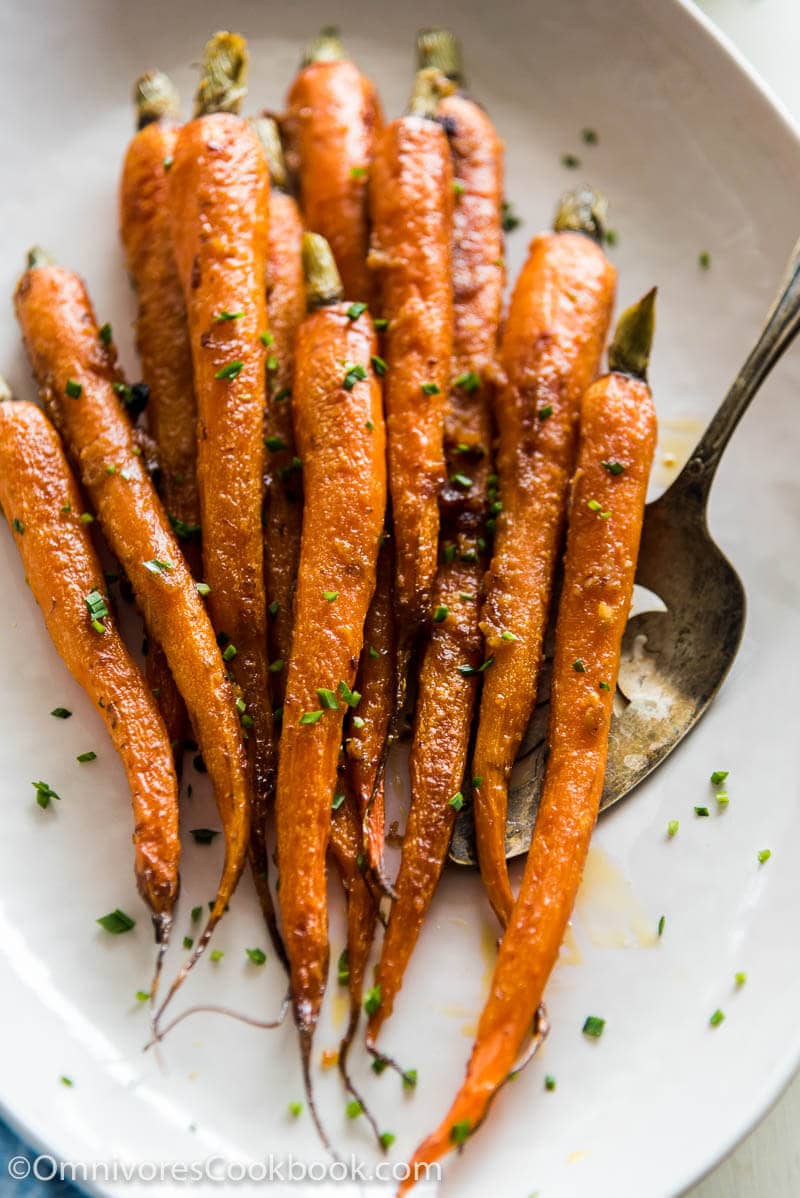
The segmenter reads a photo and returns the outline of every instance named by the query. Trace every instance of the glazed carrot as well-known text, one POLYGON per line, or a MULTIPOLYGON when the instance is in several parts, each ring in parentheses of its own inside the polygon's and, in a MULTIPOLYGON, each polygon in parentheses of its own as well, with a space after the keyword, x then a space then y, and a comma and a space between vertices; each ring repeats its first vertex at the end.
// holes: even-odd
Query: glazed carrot
MULTIPOLYGON (((395 892, 376 977, 382 1001, 369 1020, 368 1043, 373 1048, 382 1025, 389 1016, 446 858, 456 812, 463 804, 464 777, 483 646, 478 617, 486 545, 487 481, 490 474, 490 402, 504 277, 500 208, 503 192, 503 148, 488 116, 474 101, 459 93, 442 98, 436 116, 445 123, 452 153, 456 195, 453 222, 454 335, 445 437, 448 480, 441 497, 441 535, 444 548, 432 599, 432 628, 420 669, 410 761, 411 803, 395 892)), ((424 45, 418 47, 423 68, 435 51, 437 63, 450 78, 462 75, 455 40, 444 30, 426 32, 424 45)))
POLYGON ((304 258, 311 311, 299 330, 295 348, 294 415, 298 451, 303 461, 305 500, 300 564, 295 599, 294 628, 284 707, 276 806, 280 912, 289 960, 293 1009, 300 1040, 305 1080, 310 1102, 310 1052, 327 978, 328 946, 325 856, 330 836, 331 812, 345 710, 359 703, 353 688, 367 610, 375 585, 375 572, 386 501, 385 442, 380 383, 369 364, 377 345, 369 313, 353 316, 350 305, 340 302, 340 284, 329 248, 316 234, 304 235, 304 258))
MULTIPOLYGON (((194 575, 200 578, 199 515, 196 475, 196 417, 191 356, 182 291, 175 264, 167 200, 167 172, 171 163, 177 134, 178 96, 169 78, 157 70, 140 77, 134 91, 138 129, 127 150, 120 183, 119 210, 120 230, 130 277, 137 293, 138 309, 136 333, 144 380, 148 387, 148 428, 158 448, 160 494, 194 575)), ((175 759, 179 762, 186 732, 186 714, 160 646, 151 643, 145 669, 173 741, 180 747, 175 759)))
POLYGON ((369 235, 367 192, 369 172, 383 118, 379 99, 373 85, 347 57, 337 33, 327 29, 307 47, 302 67, 290 89, 284 121, 289 169, 298 181, 300 201, 307 229, 323 235, 331 246, 343 283, 344 294, 356 301, 370 302, 374 285, 366 264, 369 235))
MULTIPOLYGON (((124 643, 111 610, 104 576, 92 544, 87 523, 82 521, 83 503, 78 486, 66 460, 58 436, 40 409, 31 403, 0 402, 0 501, 24 565, 25 575, 57 651, 102 716, 125 769, 130 788, 134 815, 135 872, 139 891, 151 909, 157 943, 165 949, 179 887, 178 794, 169 738, 154 700, 124 643)), ((0 379, 0 399, 11 399, 0 379)))
POLYGON ((501 924, 507 922, 513 901, 506 864, 504 843, 509 775, 535 703, 539 670, 554 574, 562 540, 567 491, 574 463, 579 407, 583 393, 597 372, 613 303, 616 274, 599 245, 601 205, 593 192, 583 189, 564 198, 559 207, 554 232, 535 237, 513 294, 499 357, 507 381, 498 391, 495 408, 498 435, 499 512, 480 625, 485 638, 484 678, 472 773, 482 779, 475 793, 474 813, 479 864, 491 904, 501 924))
POLYGON ((411 1167, 436 1160, 478 1128, 496 1091, 506 1080, 529 1033, 548 978, 556 960, 578 890, 603 787, 614 691, 620 658, 620 646, 630 607, 649 474, 656 440, 656 417, 645 375, 653 329, 654 295, 653 291, 622 316, 608 357, 611 371, 589 387, 582 404, 579 451, 571 501, 563 587, 557 619, 546 773, 533 839, 519 895, 501 943, 488 998, 481 1017, 466 1079, 443 1122, 415 1153, 411 1167))
POLYGON ((43 402, 63 440, 110 547, 129 578, 149 633, 164 647, 172 674, 187 708, 213 786, 226 840, 225 862, 213 910, 189 960, 189 966, 200 957, 236 886, 244 862, 249 830, 249 812, 245 756, 234 697, 205 607, 147 472, 129 420, 117 393, 125 388, 113 348, 102 339, 82 280, 66 269, 46 263, 40 251, 33 252, 15 293, 16 311, 43 402))
POLYGON ((391 537, 387 533, 379 554, 375 592, 367 614, 364 630, 364 644, 355 687, 362 697, 357 711, 350 715, 345 743, 349 781, 353 791, 361 825, 366 861, 376 880, 385 891, 390 889, 384 873, 384 766, 395 691, 396 648, 393 603, 393 557, 391 537))
POLYGON ((361 1094, 355 1087, 348 1069, 348 1055, 359 1023, 366 970, 378 915, 378 904, 365 876, 362 842, 361 822, 356 805, 341 777, 333 801, 330 846, 345 894, 347 906, 347 947, 339 959, 337 970, 339 983, 347 985, 350 999, 350 1012, 347 1027, 339 1048, 338 1068, 347 1090, 360 1103, 376 1137, 380 1143, 380 1131, 361 1094))
POLYGON ((284 680, 291 645, 292 605, 299 556, 302 525, 302 474, 295 456, 291 398, 295 336, 306 310, 301 248, 303 226, 296 202, 286 189, 287 177, 277 124, 271 117, 263 116, 253 122, 266 152, 271 175, 270 222, 267 268, 267 299, 269 334, 267 373, 269 393, 264 424, 266 453, 265 460, 264 555, 266 593, 269 598, 269 643, 273 701, 278 708, 283 702, 284 680))
POLYGON ((269 173, 264 151, 252 126, 235 114, 245 94, 246 48, 241 37, 219 32, 206 46, 195 119, 180 128, 167 178, 176 260, 186 303, 198 413, 198 470, 205 578, 210 586, 209 611, 246 706, 243 714, 253 781, 251 865, 270 934, 280 955, 282 949, 274 918, 263 832, 274 787, 275 751, 268 667, 261 514, 264 460, 263 432, 268 323, 265 288, 268 243, 269 173))
MULTIPOLYGON (((401 650, 405 659, 420 626, 427 617, 436 568, 439 521, 438 495, 445 478, 443 446, 445 404, 452 347, 452 315, 451 248, 453 194, 450 152, 443 128, 432 118, 443 93, 451 87, 436 71, 419 73, 408 114, 389 123, 380 137, 370 178, 370 204, 374 231, 369 263, 378 275, 383 315, 389 321, 385 339, 388 368, 385 384, 390 478, 396 560, 396 599, 401 650)), ((400 688, 408 665, 400 667, 400 688)))

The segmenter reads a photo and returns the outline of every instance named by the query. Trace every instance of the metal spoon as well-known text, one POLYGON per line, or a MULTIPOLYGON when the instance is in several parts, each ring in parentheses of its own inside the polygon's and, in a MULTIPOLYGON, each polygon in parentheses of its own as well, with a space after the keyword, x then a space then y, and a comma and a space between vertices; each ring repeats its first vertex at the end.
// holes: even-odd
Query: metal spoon
MULTIPOLYGON (((745 594, 739 576, 709 535, 706 512, 710 490, 723 450, 758 389, 800 329, 800 241, 755 346, 679 476, 661 496, 646 507, 636 582, 662 600, 665 610, 643 611, 631 617, 625 632, 601 811, 619 801, 656 768, 698 722, 720 687, 738 651, 745 622, 745 594)), ((549 672, 545 667, 537 708, 511 778, 505 853, 510 858, 525 853, 530 845, 544 770, 549 672)), ((467 805, 456 823, 449 857, 458 864, 476 864, 471 813, 467 805)))

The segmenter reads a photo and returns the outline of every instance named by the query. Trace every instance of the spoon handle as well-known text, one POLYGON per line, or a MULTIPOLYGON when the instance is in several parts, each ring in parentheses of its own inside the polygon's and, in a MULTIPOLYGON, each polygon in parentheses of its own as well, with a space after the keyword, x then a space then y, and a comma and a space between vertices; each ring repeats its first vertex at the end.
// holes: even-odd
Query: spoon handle
POLYGON ((794 248, 778 293, 767 315, 758 340, 683 469, 670 487, 669 492, 688 492, 704 506, 722 454, 741 418, 764 380, 800 330, 800 240, 794 248))

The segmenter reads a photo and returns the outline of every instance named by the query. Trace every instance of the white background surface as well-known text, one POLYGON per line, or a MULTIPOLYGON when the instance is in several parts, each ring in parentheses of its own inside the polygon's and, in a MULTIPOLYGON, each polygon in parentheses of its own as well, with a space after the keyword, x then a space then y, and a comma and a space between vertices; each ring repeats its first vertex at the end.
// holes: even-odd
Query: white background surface
MULTIPOLYGON (((799 1075, 764 1121, 721 1166, 686 1194, 686 1198, 796 1198, 800 1190, 800 1079, 799 1075)), ((715 21, 752 63, 789 111, 795 122, 800 123, 800 73, 797 69, 797 49, 800 44, 800 3, 796 0, 705 0, 698 6, 715 21)))

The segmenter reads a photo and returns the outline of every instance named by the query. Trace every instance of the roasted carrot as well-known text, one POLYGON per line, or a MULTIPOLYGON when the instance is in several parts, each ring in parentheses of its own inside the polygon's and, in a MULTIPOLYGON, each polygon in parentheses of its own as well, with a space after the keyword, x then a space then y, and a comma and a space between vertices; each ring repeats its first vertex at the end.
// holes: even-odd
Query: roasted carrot
POLYGON ((302 67, 290 89, 283 123, 287 141, 287 162, 298 183, 301 206, 307 228, 324 236, 331 246, 344 287, 344 293, 354 301, 369 302, 373 294, 373 281, 366 265, 369 235, 367 192, 369 172, 383 118, 379 98, 373 85, 348 58, 335 30, 326 30, 307 47, 302 67))
MULTIPOLYGON (((108 598, 105 580, 83 514, 83 500, 56 433, 41 410, 31 403, 0 402, 0 502, 24 564, 26 579, 43 615, 50 636, 64 663, 101 713, 125 769, 131 792, 134 817, 135 872, 139 891, 151 910, 161 960, 167 942, 179 886, 178 793, 169 738, 153 698, 120 635, 108 598)), ((0 379, 0 399, 10 400, 10 393, 0 379)))
POLYGON ((433 119, 441 97, 452 86, 436 72, 423 71, 418 75, 408 114, 387 124, 380 137, 370 177, 370 203, 373 226, 369 262, 378 277, 383 317, 388 319, 385 354, 388 365, 385 383, 390 479, 396 561, 396 599, 401 653, 398 706, 401 699, 410 647, 427 616, 436 569, 439 522, 438 496, 445 479, 443 443, 445 407, 452 347, 452 309, 451 252, 453 192, 450 150, 442 126, 433 119))
POLYGON ((393 600, 393 580, 394 568, 391 536, 387 532, 379 553, 375 591, 367 615, 364 630, 364 643, 355 687, 362 697, 357 712, 350 713, 345 744, 349 778, 361 824, 366 862, 375 880, 384 891, 392 891, 385 877, 383 861, 385 809, 384 796, 384 770, 395 688, 396 646, 393 600))
POLYGON ((360 1105, 371 1126, 377 1140, 381 1142, 380 1130, 360 1092, 354 1085, 348 1066, 348 1057, 359 1023, 366 970, 378 915, 378 901, 365 875, 365 863, 362 851, 362 828, 357 807, 344 779, 340 776, 333 802, 330 848, 342 883, 347 905, 347 945, 338 962, 337 970, 339 983, 348 987, 350 1006, 348 1023, 339 1048, 338 1067, 347 1090, 360 1105))
POLYGON ((268 395, 264 427, 265 437, 264 566, 269 618, 270 671, 272 675, 272 699, 277 708, 283 703, 284 681, 291 646, 292 604, 299 557, 302 525, 302 472, 295 454, 291 399, 295 336, 306 310, 301 247, 303 227, 296 201, 286 189, 287 176, 277 123, 269 116, 261 116, 253 122, 267 156, 271 176, 270 221, 267 268, 267 299, 269 338, 267 365, 268 395))
POLYGON ((67 269, 48 264, 40 252, 34 252, 15 292, 15 308, 44 405, 61 435, 112 551, 128 576, 150 634, 164 647, 173 677, 184 700, 212 783, 225 834, 226 850, 223 872, 212 912, 191 957, 172 986, 167 1001, 191 965, 201 955, 234 890, 244 863, 249 831, 249 809, 245 755, 233 693, 208 615, 141 457, 131 425, 118 394, 126 387, 117 366, 114 348, 102 338, 83 282, 67 269))
MULTIPOLYGON (((411 803, 395 892, 376 977, 382 999, 370 1017, 367 1038, 373 1048, 381 1027, 390 1014, 444 864, 457 811, 464 804, 464 777, 483 646, 478 617, 486 545, 487 483, 491 469, 490 407, 504 275, 500 208, 503 192, 503 155, 501 143, 487 114, 472 100, 461 94, 444 96, 435 113, 447 130, 452 154, 456 199, 453 218, 454 335, 445 435, 448 481, 441 495, 441 534, 444 550, 434 589, 431 631, 420 669, 410 761, 411 803)), ((428 67, 431 55, 450 78, 462 77, 458 51, 451 33, 428 30, 418 46, 421 66, 428 67)))
POLYGON ((528 1034, 566 930, 578 890, 603 787, 614 692, 620 657, 620 648, 630 606, 648 481, 656 441, 656 417, 645 374, 653 332, 655 291, 623 314, 608 355, 611 372, 595 382, 586 393, 581 407, 578 461, 573 483, 563 585, 557 618, 546 771, 533 839, 519 895, 501 944, 488 998, 481 1017, 466 1078, 445 1120, 415 1153, 411 1166, 437 1160, 455 1144, 461 1144, 483 1120, 491 1099, 508 1076, 528 1034))
POLYGON ((299 1031, 305 1083, 311 1101, 310 1062, 312 1038, 324 994, 329 958, 325 858, 330 836, 331 812, 345 710, 359 704, 353 688, 367 610, 375 585, 375 572, 386 501, 385 437, 380 383, 370 364, 377 345, 369 313, 353 314, 352 306, 340 301, 340 284, 329 248, 319 236, 306 233, 303 244, 310 313, 299 329, 295 350, 294 412, 297 447, 303 463, 305 499, 300 563, 295 597, 294 628, 285 696, 276 806, 280 912, 289 960, 294 1018, 299 1031))
MULTIPOLYGON (((130 277, 137 293, 138 310, 136 332, 143 377, 149 391, 147 413, 149 431, 157 446, 161 497, 195 576, 200 578, 199 511, 196 476, 196 416, 191 357, 183 296, 174 256, 167 199, 167 171, 171 165, 177 132, 178 98, 170 79, 158 70, 137 79, 134 92, 138 131, 128 147, 123 166, 119 199, 120 230, 130 277)), ((187 725, 186 714, 160 645, 152 643, 147 656, 146 673, 176 748, 176 761, 180 763, 187 725)))
POLYGON ((502 340, 500 359, 506 382, 498 391, 495 408, 499 437, 497 464, 499 499, 494 545, 480 624, 485 640, 484 678, 472 773, 482 780, 475 791, 474 813, 479 864, 490 902, 500 922, 506 924, 513 903, 504 850, 508 778, 534 706, 554 575, 562 539, 568 486, 574 464, 578 416, 582 395, 597 373, 613 302, 617 274, 600 247, 603 201, 586 188, 565 197, 558 208, 554 232, 535 237, 515 288, 502 340))
POLYGON ((267 655, 266 598, 264 593, 262 511, 264 455, 263 432, 268 325, 265 287, 268 249, 269 171, 262 147, 253 126, 235 114, 245 94, 246 48, 241 37, 221 32, 207 43, 193 120, 180 128, 167 178, 176 259, 186 304, 198 413, 198 472, 205 578, 210 586, 209 611, 245 704, 243 715, 253 781, 251 864, 269 932, 280 955, 283 951, 275 920, 263 831, 274 790, 275 750, 267 655))

